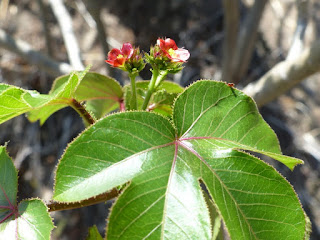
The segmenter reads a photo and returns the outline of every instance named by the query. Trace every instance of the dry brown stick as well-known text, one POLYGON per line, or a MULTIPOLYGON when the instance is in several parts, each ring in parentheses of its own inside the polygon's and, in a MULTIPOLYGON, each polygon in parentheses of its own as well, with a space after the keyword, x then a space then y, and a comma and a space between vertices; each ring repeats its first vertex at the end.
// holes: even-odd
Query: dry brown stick
POLYGON ((256 82, 250 84, 244 88, 244 92, 254 98, 258 106, 262 106, 271 101, 293 87, 300 82, 310 76, 320 71, 320 41, 316 41, 310 48, 304 50, 300 56, 292 60, 286 60, 277 64, 268 72, 263 76, 256 82))
POLYGON ((242 27, 241 27, 237 43, 236 52, 235 50, 232 66, 233 82, 238 83, 244 75, 248 69, 251 59, 255 44, 255 41, 257 36, 259 24, 266 4, 269 0, 256 0, 250 10, 246 18, 242 27))
POLYGON ((222 80, 228 82, 232 82, 232 76, 231 67, 234 51, 235 53, 238 32, 239 24, 239 3, 238 1, 230 0, 223 0, 224 22, 224 32, 223 51, 222 74, 222 80))
POLYGON ((31 64, 35 65, 44 70, 48 73, 54 76, 60 76, 58 75, 68 74, 72 71, 72 67, 66 63, 60 63, 53 60, 47 56, 38 51, 33 49, 29 44, 19 39, 15 39, 5 32, 4 30, 0 29, 0 47, 15 53, 24 59, 31 64))
POLYGON ((74 34, 72 24, 72 20, 68 12, 63 3, 63 0, 49 0, 49 2, 60 27, 68 55, 69 60, 71 64, 75 70, 82 70, 85 68, 84 67, 81 60, 80 47, 79 49, 78 43, 74 34))

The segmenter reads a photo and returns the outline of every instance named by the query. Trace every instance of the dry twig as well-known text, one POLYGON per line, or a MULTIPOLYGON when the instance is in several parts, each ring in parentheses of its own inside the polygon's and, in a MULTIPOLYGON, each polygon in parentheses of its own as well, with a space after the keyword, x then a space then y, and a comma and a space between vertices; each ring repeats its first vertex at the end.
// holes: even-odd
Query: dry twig
POLYGON ((287 58, 289 60, 294 59, 298 56, 300 55, 303 50, 305 31, 307 27, 308 21, 308 7, 309 1, 307 0, 296 0, 296 5, 298 12, 298 16, 296 29, 293 38, 292 44, 288 53, 287 58))
POLYGON ((233 82, 238 83, 244 75, 248 69, 251 59, 255 44, 255 41, 257 36, 259 24, 266 4, 269 0, 261 0, 257 1, 254 1, 254 3, 250 10, 249 14, 248 14, 240 31, 237 43, 237 46, 235 50, 232 66, 233 82))
POLYGON ((54 13, 56 17, 61 30, 64 41, 68 55, 69 60, 71 64, 75 70, 82 70, 85 68, 84 67, 81 60, 80 50, 75 36, 73 32, 72 24, 72 20, 68 12, 63 3, 63 0, 49 0, 49 2, 54 13))
POLYGON ((15 53, 26 60, 31 64, 35 65, 44 70, 53 76, 57 76, 65 74, 69 74, 72 68, 69 64, 65 63, 60 63, 53 60, 47 56, 38 51, 33 49, 29 44, 19 39, 15 39, 6 33, 4 30, 0 29, 0 47, 15 53))
POLYGON ((320 41, 316 41, 310 48, 304 50, 301 55, 293 60, 286 60, 277 64, 268 72, 263 76, 256 82, 250 84, 244 88, 244 92, 254 98, 258 106, 261 106, 273 100, 277 97, 284 93, 306 78, 320 71, 320 41))

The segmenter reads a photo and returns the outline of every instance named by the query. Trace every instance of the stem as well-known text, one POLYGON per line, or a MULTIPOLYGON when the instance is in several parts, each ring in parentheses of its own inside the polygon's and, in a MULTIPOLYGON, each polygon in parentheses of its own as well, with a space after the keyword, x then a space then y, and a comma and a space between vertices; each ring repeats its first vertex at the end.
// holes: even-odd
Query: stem
POLYGON ((131 90, 132 94, 130 102, 130 110, 137 110, 137 103, 136 90, 136 86, 135 79, 137 75, 138 74, 129 74, 129 77, 131 81, 131 90))
POLYGON ((119 102, 119 110, 120 112, 124 112, 125 110, 125 108, 124 99, 120 99, 119 102))
POLYGON ((81 103, 74 99, 72 99, 70 103, 70 105, 82 118, 88 125, 94 124, 95 122, 94 118, 90 115, 90 114, 81 103))
POLYGON ((162 70, 164 71, 160 71, 160 73, 157 78, 155 85, 155 91, 161 83, 165 78, 167 76, 168 72, 167 70, 162 70))
POLYGON ((157 68, 153 68, 152 72, 152 74, 153 72, 152 77, 148 86, 148 89, 147 94, 145 98, 142 106, 142 110, 146 110, 147 107, 149 103, 151 97, 155 89, 155 84, 157 79, 159 75, 159 70, 157 68))
POLYGON ((98 195, 82 201, 78 202, 67 203, 65 202, 52 202, 46 205, 48 206, 49 212, 67 210, 74 209, 88 206, 96 204, 103 202, 105 202, 116 197, 120 194, 120 191, 118 189, 114 188, 109 192, 98 195))
POLYGON ((142 107, 142 110, 146 110, 147 107, 149 103, 151 97, 154 92, 158 87, 164 79, 167 76, 168 72, 167 70, 161 71, 160 71, 157 69, 153 69, 153 74, 150 82, 148 87, 148 91, 142 107))

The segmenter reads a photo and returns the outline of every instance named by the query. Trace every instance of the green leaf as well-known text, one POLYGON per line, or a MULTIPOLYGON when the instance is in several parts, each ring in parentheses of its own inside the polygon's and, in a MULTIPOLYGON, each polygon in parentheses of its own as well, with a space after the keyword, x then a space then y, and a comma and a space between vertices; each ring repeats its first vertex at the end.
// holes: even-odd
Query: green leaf
POLYGON ((0 223, 0 239, 10 239, 41 240, 46 240, 50 239, 50 234, 54 226, 53 225, 51 218, 48 213, 46 205, 41 200, 37 199, 24 200, 17 206, 16 202, 17 194, 17 172, 10 157, 7 154, 4 146, 0 146, 0 223))
POLYGON ((216 209, 216 207, 214 203, 210 198, 210 197, 207 192, 204 192, 203 194, 209 211, 212 227, 212 240, 224 240, 223 231, 222 219, 216 209))
POLYGON ((85 71, 81 72, 74 72, 69 75, 67 81, 63 82, 60 80, 58 80, 58 83, 54 84, 48 96, 49 100, 44 104, 34 110, 30 109, 28 115, 29 120, 32 122, 39 120, 41 125, 47 120, 47 118, 57 111, 67 106, 71 105, 72 99, 75 98, 75 93, 81 81, 86 74, 89 69, 88 67, 85 71))
POLYGON ((50 98, 46 95, 41 95, 35 91, 29 91, 13 86, 4 84, 0 84, 0 124, 12 118, 22 114, 31 110, 31 109, 36 108, 47 102, 50 98))
POLYGON ((1 207, 2 206, 11 207, 15 205, 16 205, 17 187, 18 187, 17 178, 17 172, 11 159, 8 155, 6 151, 5 146, 0 146, 0 221, 8 214, 8 209, 2 208, 1 207))
MULTIPOLYGON (((88 72, 82 79, 73 96, 78 102, 86 101, 86 109, 93 113, 96 118, 98 119, 102 117, 106 114, 118 108, 119 108, 119 104, 122 100, 123 94, 122 89, 118 82, 112 78, 96 73, 92 72, 88 72)), ((54 91, 64 84, 68 81, 68 76, 64 76, 55 80, 52 91, 54 91)))
POLYGON ((237 89, 231 88, 222 82, 208 81, 199 81, 184 91, 176 100, 173 109, 173 124, 166 118, 150 112, 126 112, 108 116, 90 127, 71 143, 61 159, 57 169, 54 196, 54 200, 69 202, 82 200, 107 191, 124 183, 128 183, 112 209, 107 230, 107 239, 213 239, 213 229, 208 208, 199 181, 204 183, 232 239, 303 239, 306 233, 307 221, 299 201, 291 185, 272 167, 242 150, 254 151, 273 157, 292 168, 303 161, 281 155, 276 135, 261 117, 253 100, 237 89))
POLYGON ((95 224, 94 226, 89 228, 89 232, 87 237, 86 240, 101 240, 103 239, 100 234, 95 224))
POLYGON ((43 124, 47 119, 47 118, 60 109, 73 105, 73 99, 82 102, 86 101, 86 110, 93 113, 94 117, 98 119, 119 107, 120 102, 122 102, 122 90, 119 84, 113 79, 97 73, 88 73, 89 67, 83 72, 74 72, 69 75, 60 77, 56 79, 49 94, 40 94, 39 92, 26 90, 13 86, 4 84, 0 84, 0 124, 12 118, 27 112, 30 122, 34 122, 40 119, 40 124, 43 124))
MULTIPOLYGON (((161 114, 165 116, 169 116, 172 115, 172 107, 174 100, 177 96, 177 95, 183 91, 183 88, 179 85, 175 83, 168 81, 163 81, 159 86, 155 93, 153 95, 151 99, 149 104, 150 108, 149 109, 153 111, 161 114)), ((149 81, 141 81, 136 83, 137 95, 137 101, 138 109, 141 109, 146 94, 148 89, 149 81)), ((125 105, 129 107, 129 102, 131 98, 131 89, 129 84, 124 87, 125 97, 125 105)))

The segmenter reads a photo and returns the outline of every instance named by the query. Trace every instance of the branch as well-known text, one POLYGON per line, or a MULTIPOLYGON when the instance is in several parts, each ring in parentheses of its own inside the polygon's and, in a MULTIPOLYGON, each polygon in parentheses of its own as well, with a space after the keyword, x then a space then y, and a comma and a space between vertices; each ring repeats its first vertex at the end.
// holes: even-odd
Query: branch
MULTIPOLYGON (((102 49, 102 53, 104 57, 107 56, 108 52, 111 50, 110 47, 110 43, 106 40, 110 40, 105 29, 106 29, 103 22, 101 18, 101 7, 98 0, 83 0, 83 2, 87 10, 95 22, 96 28, 98 35, 99 41, 101 45, 102 49)), ((115 70, 106 65, 106 70, 108 74, 109 75, 113 77, 115 76, 115 70)))
POLYGON ((249 13, 246 18, 239 34, 239 39, 238 37, 237 45, 232 65, 233 82, 238 83, 246 72, 250 63, 255 44, 255 41, 257 36, 259 24, 263 14, 264 8, 268 0, 256 0, 251 8, 249 13))
POLYGON ((291 46, 288 54, 287 59, 288 60, 294 59, 300 55, 303 49, 305 32, 308 22, 308 8, 309 0, 296 0, 296 5, 298 13, 297 25, 296 28, 291 46))
POLYGON ((263 76, 256 82, 252 83, 245 87, 243 91, 247 94, 254 98, 258 106, 261 106, 273 100, 306 78, 320 71, 320 41, 316 41, 311 47, 303 51, 301 55, 293 60, 286 60, 277 64, 268 72, 263 76))
POLYGON ((4 30, 0 29, 0 47, 15 53, 26 60, 28 62, 33 65, 35 65, 54 76, 58 76, 70 73, 73 69, 69 64, 65 63, 60 63, 53 60, 47 56, 38 51, 33 49, 29 44, 21 40, 16 40, 6 33, 4 30))
POLYGON ((232 65, 233 55, 234 54, 236 47, 237 37, 239 25, 239 3, 238 1, 230 0, 223 0, 224 22, 224 32, 223 51, 222 74, 222 80, 226 82, 231 82, 232 80, 231 63, 232 65))
POLYGON ((63 3, 63 0, 49 0, 49 2, 54 13, 56 17, 61 30, 64 41, 68 55, 69 60, 72 66, 77 70, 82 70, 85 68, 84 67, 81 61, 80 50, 77 41, 73 32, 72 24, 72 20, 68 12, 63 3))

